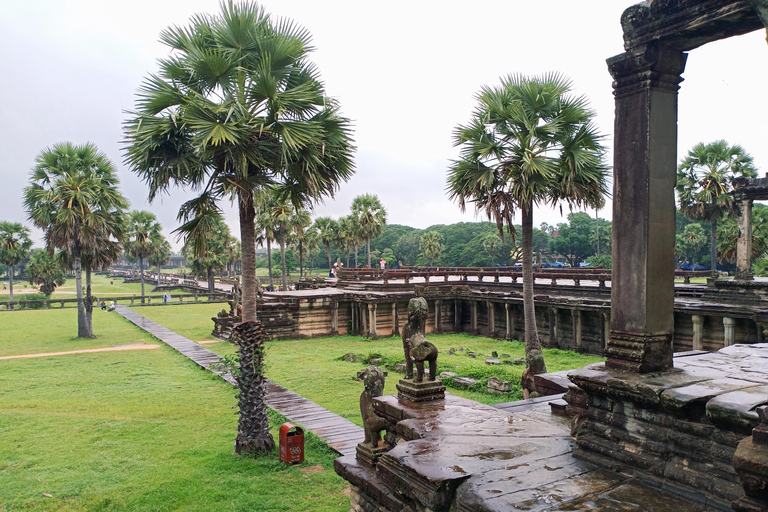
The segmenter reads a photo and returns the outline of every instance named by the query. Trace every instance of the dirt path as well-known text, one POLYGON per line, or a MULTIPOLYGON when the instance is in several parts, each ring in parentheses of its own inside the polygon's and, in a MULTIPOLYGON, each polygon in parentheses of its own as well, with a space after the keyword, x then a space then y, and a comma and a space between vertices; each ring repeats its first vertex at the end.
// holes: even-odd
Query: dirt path
POLYGON ((156 344, 149 345, 141 343, 135 343, 133 344, 110 347, 93 349, 86 349, 62 352, 41 353, 5 356, 0 357, 0 360, 44 357, 87 353, 106 352, 117 351, 138 350, 155 349, 160 347, 160 345, 156 344))

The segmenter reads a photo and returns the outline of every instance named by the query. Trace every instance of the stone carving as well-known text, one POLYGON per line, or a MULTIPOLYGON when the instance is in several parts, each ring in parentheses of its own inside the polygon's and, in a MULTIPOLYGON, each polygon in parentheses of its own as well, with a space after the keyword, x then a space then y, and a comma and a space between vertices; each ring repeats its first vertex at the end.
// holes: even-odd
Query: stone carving
POLYGON ((741 441, 734 455, 733 462, 734 468, 740 479, 745 492, 745 496, 733 502, 731 507, 737 512, 756 512, 768 510, 768 408, 760 406, 757 410, 761 423, 752 432, 752 436, 741 441))
POLYGON ((373 405, 373 399, 382 395, 384 390, 385 378, 384 372, 377 366, 371 365, 361 372, 360 376, 364 384, 364 390, 360 397, 360 409, 364 427, 365 440, 357 446, 357 456, 358 460, 373 466, 380 455, 390 449, 386 442, 381 439, 381 432, 391 428, 390 421, 376 414, 373 405))
POLYGON ((406 378, 419 382, 424 381, 424 363, 429 362, 429 380, 434 381, 437 375, 436 370, 437 348, 424 337, 423 332, 428 313, 427 301, 422 297, 410 299, 408 306, 408 321, 403 330, 403 344, 406 362, 406 378), (417 373, 415 379, 413 373, 413 366, 415 362, 417 373))

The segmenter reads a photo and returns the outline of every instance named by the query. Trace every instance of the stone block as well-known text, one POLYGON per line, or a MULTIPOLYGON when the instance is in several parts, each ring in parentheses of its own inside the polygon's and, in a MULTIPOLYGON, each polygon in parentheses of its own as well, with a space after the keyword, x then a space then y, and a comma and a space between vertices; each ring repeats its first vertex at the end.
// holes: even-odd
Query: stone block
POLYGON ((399 363, 394 365, 394 371, 401 373, 404 373, 406 370, 406 364, 404 363, 399 363))
POLYGON ((488 379, 487 387, 487 391, 490 393, 500 394, 503 393, 507 393, 511 391, 511 381, 504 381, 496 377, 492 377, 488 379))
POLYGON ((498 359, 489 358, 485 360, 485 363, 489 365, 500 365, 501 363, 502 362, 498 359))
POLYGON ((396 386, 398 393, 398 398, 404 400, 415 403, 443 399, 445 396, 445 388, 439 378, 433 381, 427 380, 421 382, 417 382, 412 379, 401 379, 396 386))
POLYGON ((456 377, 457 374, 455 372, 445 371, 446 372, 442 372, 438 375, 442 378, 451 378, 456 377))
POLYGON ((455 377, 453 380, 454 384, 456 384, 463 387, 470 387, 476 384, 477 380, 472 378, 466 377, 455 377))

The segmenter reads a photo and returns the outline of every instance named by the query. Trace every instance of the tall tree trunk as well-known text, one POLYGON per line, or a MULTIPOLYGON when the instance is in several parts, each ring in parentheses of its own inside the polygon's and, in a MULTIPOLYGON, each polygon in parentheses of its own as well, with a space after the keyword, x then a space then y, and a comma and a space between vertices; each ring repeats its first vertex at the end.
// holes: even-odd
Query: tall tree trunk
POLYGON ((13 282, 15 265, 10 265, 9 282, 9 308, 13 310, 13 282))
POLYGON ((269 285, 273 287, 272 267, 271 246, 271 241, 268 237, 267 239, 268 267, 269 281, 269 285))
POLYGON ((160 286, 161 284, 161 271, 160 273, 161 268, 160 264, 158 264, 157 269, 157 286, 160 286))
POLYGON ((207 269, 207 281, 209 294, 211 294, 210 297, 212 299, 214 298, 215 288, 215 282, 213 269, 209 266, 207 269))
POLYGON ((238 194, 238 202, 242 250, 242 314, 242 321, 253 321, 257 320, 256 307, 257 301, 255 267, 255 212, 252 192, 240 190, 238 194))
POLYGON ((710 249, 711 255, 711 271, 714 273, 717 269, 717 241, 716 237, 717 231, 717 221, 712 219, 711 224, 711 245, 710 249))
POLYGON ((533 211, 532 204, 523 205, 522 212, 522 238, 523 260, 523 283, 524 305, 525 340, 526 364, 529 375, 546 373, 546 369, 537 330, 533 289, 533 275, 532 266, 533 262, 532 247, 533 211))
POLYGON ((145 287, 144 274, 143 269, 144 271, 143 262, 143 257, 139 256, 140 277, 141 285, 141 296, 142 294, 141 303, 144 304, 145 302, 144 296, 145 294, 145 287))
POLYGON ((281 229, 280 238, 281 264, 282 276, 282 284, 283 290, 287 290, 287 278, 286 271, 285 248, 285 234, 281 229))
POLYGON ((85 308, 82 285, 82 271, 81 258, 79 252, 79 248, 76 248, 73 256, 73 267, 75 275, 77 304, 78 312, 78 337, 89 337, 90 333, 88 332, 87 319, 85 308))
POLYGON ((367 268, 371 268, 371 263, 370 244, 370 238, 367 238, 366 241, 367 264, 367 268))
POLYGON ((354 257, 355 264, 355 268, 357 268, 359 264, 358 261, 358 253, 359 247, 358 242, 355 242, 354 247, 354 253, 355 259, 354 257))
POLYGON ((326 251, 328 260, 328 264, 329 272, 329 274, 332 268, 331 257, 331 252, 330 245, 327 245, 326 247, 326 251))
POLYGON ((93 301, 91 289, 91 270, 90 266, 86 266, 85 270, 86 272, 86 289, 85 304, 86 314, 87 328, 89 333, 89 337, 94 337, 93 332, 92 321, 93 305, 93 301))
POLYGON ((303 247, 303 243, 301 239, 299 239, 299 246, 300 268, 300 279, 304 277, 304 268, 303 247))
POLYGON ((349 245, 347 245, 347 249, 346 254, 347 252, 346 263, 346 267, 349 268, 351 252, 351 246, 349 245))

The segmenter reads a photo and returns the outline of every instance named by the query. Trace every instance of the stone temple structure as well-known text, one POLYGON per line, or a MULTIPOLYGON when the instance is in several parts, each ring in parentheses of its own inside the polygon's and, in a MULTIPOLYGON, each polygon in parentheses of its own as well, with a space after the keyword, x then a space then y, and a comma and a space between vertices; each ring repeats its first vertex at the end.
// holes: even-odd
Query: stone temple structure
POLYGON ((352 484, 351 506, 356 512, 503 511, 526 510, 544 511, 585 510, 703 511, 707 510, 768 511, 768 414, 760 407, 768 403, 768 344, 728 346, 717 352, 673 354, 675 205, 673 192, 677 159, 677 97, 688 52, 702 45, 768 27, 768 0, 650 0, 626 9, 622 17, 626 52, 608 59, 616 103, 614 167, 613 258, 610 327, 605 351, 608 362, 569 373, 572 384, 566 394, 568 419, 556 416, 533 401, 501 411, 450 395, 435 401, 415 403, 392 396, 371 398, 373 413, 395 426, 398 442, 374 461, 343 457, 335 460, 335 470, 352 484))

